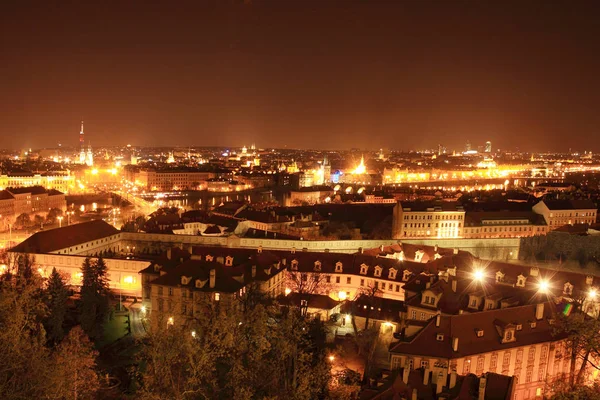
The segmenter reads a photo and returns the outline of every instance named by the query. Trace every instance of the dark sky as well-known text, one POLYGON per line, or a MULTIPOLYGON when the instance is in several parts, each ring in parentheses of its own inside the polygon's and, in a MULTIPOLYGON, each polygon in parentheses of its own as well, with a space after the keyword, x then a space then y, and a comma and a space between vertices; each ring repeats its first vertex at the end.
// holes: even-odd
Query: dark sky
POLYGON ((528 150, 600 150, 600 27, 597 1, 482 1, 266 0, 163 1, 47 1, 3 0, 0 5, 0 147, 76 145, 81 116, 86 120, 86 135, 93 145, 214 145, 237 146, 254 143, 262 147, 422 149, 442 143, 449 148, 463 149, 466 139, 478 146, 491 139, 495 147, 528 150))

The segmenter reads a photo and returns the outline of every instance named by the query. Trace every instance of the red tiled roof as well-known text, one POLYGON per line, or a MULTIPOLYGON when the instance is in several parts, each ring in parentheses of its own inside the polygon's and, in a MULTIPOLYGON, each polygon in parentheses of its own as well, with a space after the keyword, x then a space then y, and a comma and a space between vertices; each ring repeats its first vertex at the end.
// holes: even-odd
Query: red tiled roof
POLYGON ((101 239, 120 233, 120 231, 109 224, 101 220, 93 221, 70 225, 65 227, 38 232, 15 247, 11 251, 15 252, 34 253, 47 253, 62 249, 68 248, 83 243, 101 239))
POLYGON ((482 313, 440 316, 440 325, 436 327, 436 318, 432 318, 427 325, 408 341, 393 343, 390 347, 390 353, 410 354, 451 359, 527 345, 555 340, 549 320, 555 318, 556 306, 553 302, 542 303, 544 307, 542 320, 535 320, 536 304, 488 311, 482 313), (496 327, 500 322, 507 324, 522 324, 522 330, 515 332, 516 341, 503 343, 496 327), (458 338, 458 351, 453 351, 453 338, 458 338), (477 337, 477 330, 484 330, 483 337, 477 337), (442 341, 437 340, 438 334, 444 334, 442 341), (536 326, 532 327, 530 322, 536 322, 536 326))

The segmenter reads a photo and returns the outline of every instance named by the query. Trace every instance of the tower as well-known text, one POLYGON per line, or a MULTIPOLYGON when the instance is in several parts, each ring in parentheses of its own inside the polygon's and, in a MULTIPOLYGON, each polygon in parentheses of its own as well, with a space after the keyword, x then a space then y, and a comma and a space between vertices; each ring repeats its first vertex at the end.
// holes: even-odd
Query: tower
POLYGON ((80 163, 83 164, 86 162, 86 157, 84 139, 84 130, 83 119, 81 122, 81 127, 79 135, 80 152, 79 159, 80 163))
POLYGON ((93 154, 92 150, 91 145, 89 142, 88 145, 86 160, 85 161, 86 165, 91 166, 93 166, 93 154))
POLYGON ((487 153, 491 153, 492 151, 492 145, 491 141, 487 141, 485 147, 485 152, 487 153))

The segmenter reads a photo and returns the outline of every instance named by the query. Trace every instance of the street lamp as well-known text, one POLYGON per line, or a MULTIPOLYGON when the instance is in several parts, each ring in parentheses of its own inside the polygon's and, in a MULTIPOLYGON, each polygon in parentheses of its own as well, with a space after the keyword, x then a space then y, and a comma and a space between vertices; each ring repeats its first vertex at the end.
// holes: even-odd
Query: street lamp
POLYGON ((62 216, 58 216, 57 218, 59 222, 59 228, 62 227, 62 222, 63 218, 62 216))

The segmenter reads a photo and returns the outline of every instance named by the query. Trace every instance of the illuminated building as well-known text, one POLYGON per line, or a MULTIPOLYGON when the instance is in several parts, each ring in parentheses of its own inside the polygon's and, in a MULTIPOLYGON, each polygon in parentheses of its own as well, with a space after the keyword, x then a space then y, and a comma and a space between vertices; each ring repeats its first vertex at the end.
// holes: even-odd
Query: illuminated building
POLYGON ((487 141, 485 147, 485 152, 487 153, 491 153, 492 151, 492 145, 491 141, 487 141))
POLYGON ((507 211, 500 211, 496 212, 467 212, 465 218, 464 228, 463 232, 464 238, 496 238, 525 237, 541 235, 545 235, 548 231, 548 227, 543 217, 532 211, 525 212, 507 211))
MULTIPOLYGON (((24 213, 31 215, 38 215, 45 216, 50 209, 57 209, 65 211, 67 207, 65 196, 63 193, 52 189, 47 190, 40 186, 33 187, 11 188, 0 191, 0 214, 2 218, 9 221, 24 213)), ((0 229, 2 229, 3 225, 0 225, 0 229)))
POLYGON ((8 188, 9 187, 16 188, 36 186, 41 186, 49 190, 54 189, 64 193, 70 193, 75 187, 75 177, 67 173, 63 175, 29 174, 17 175, 0 175, 0 189, 8 188))
POLYGON ((465 212, 461 205, 454 202, 446 202, 442 201, 432 202, 405 202, 401 201, 395 205, 393 215, 392 238, 396 239, 409 238, 459 238, 463 237, 463 228, 465 217, 465 212))
POLYGON ((162 171, 148 170, 141 170, 134 179, 137 182, 148 191, 160 191, 183 190, 195 189, 205 181, 215 178, 216 174, 212 172, 177 170, 166 170, 162 171))
POLYGON ((586 224, 590 225, 596 222, 597 212, 597 206, 590 200, 543 200, 533 206, 533 211, 543 216, 546 221, 549 230, 554 230, 565 225, 586 224))
POLYGON ((93 154, 91 144, 88 143, 88 148, 85 163, 88 166, 93 166, 94 162, 93 158, 93 154))
POLYGON ((169 154, 168 158, 166 162, 169 164, 175 163, 174 155, 173 152, 169 152, 169 154))

